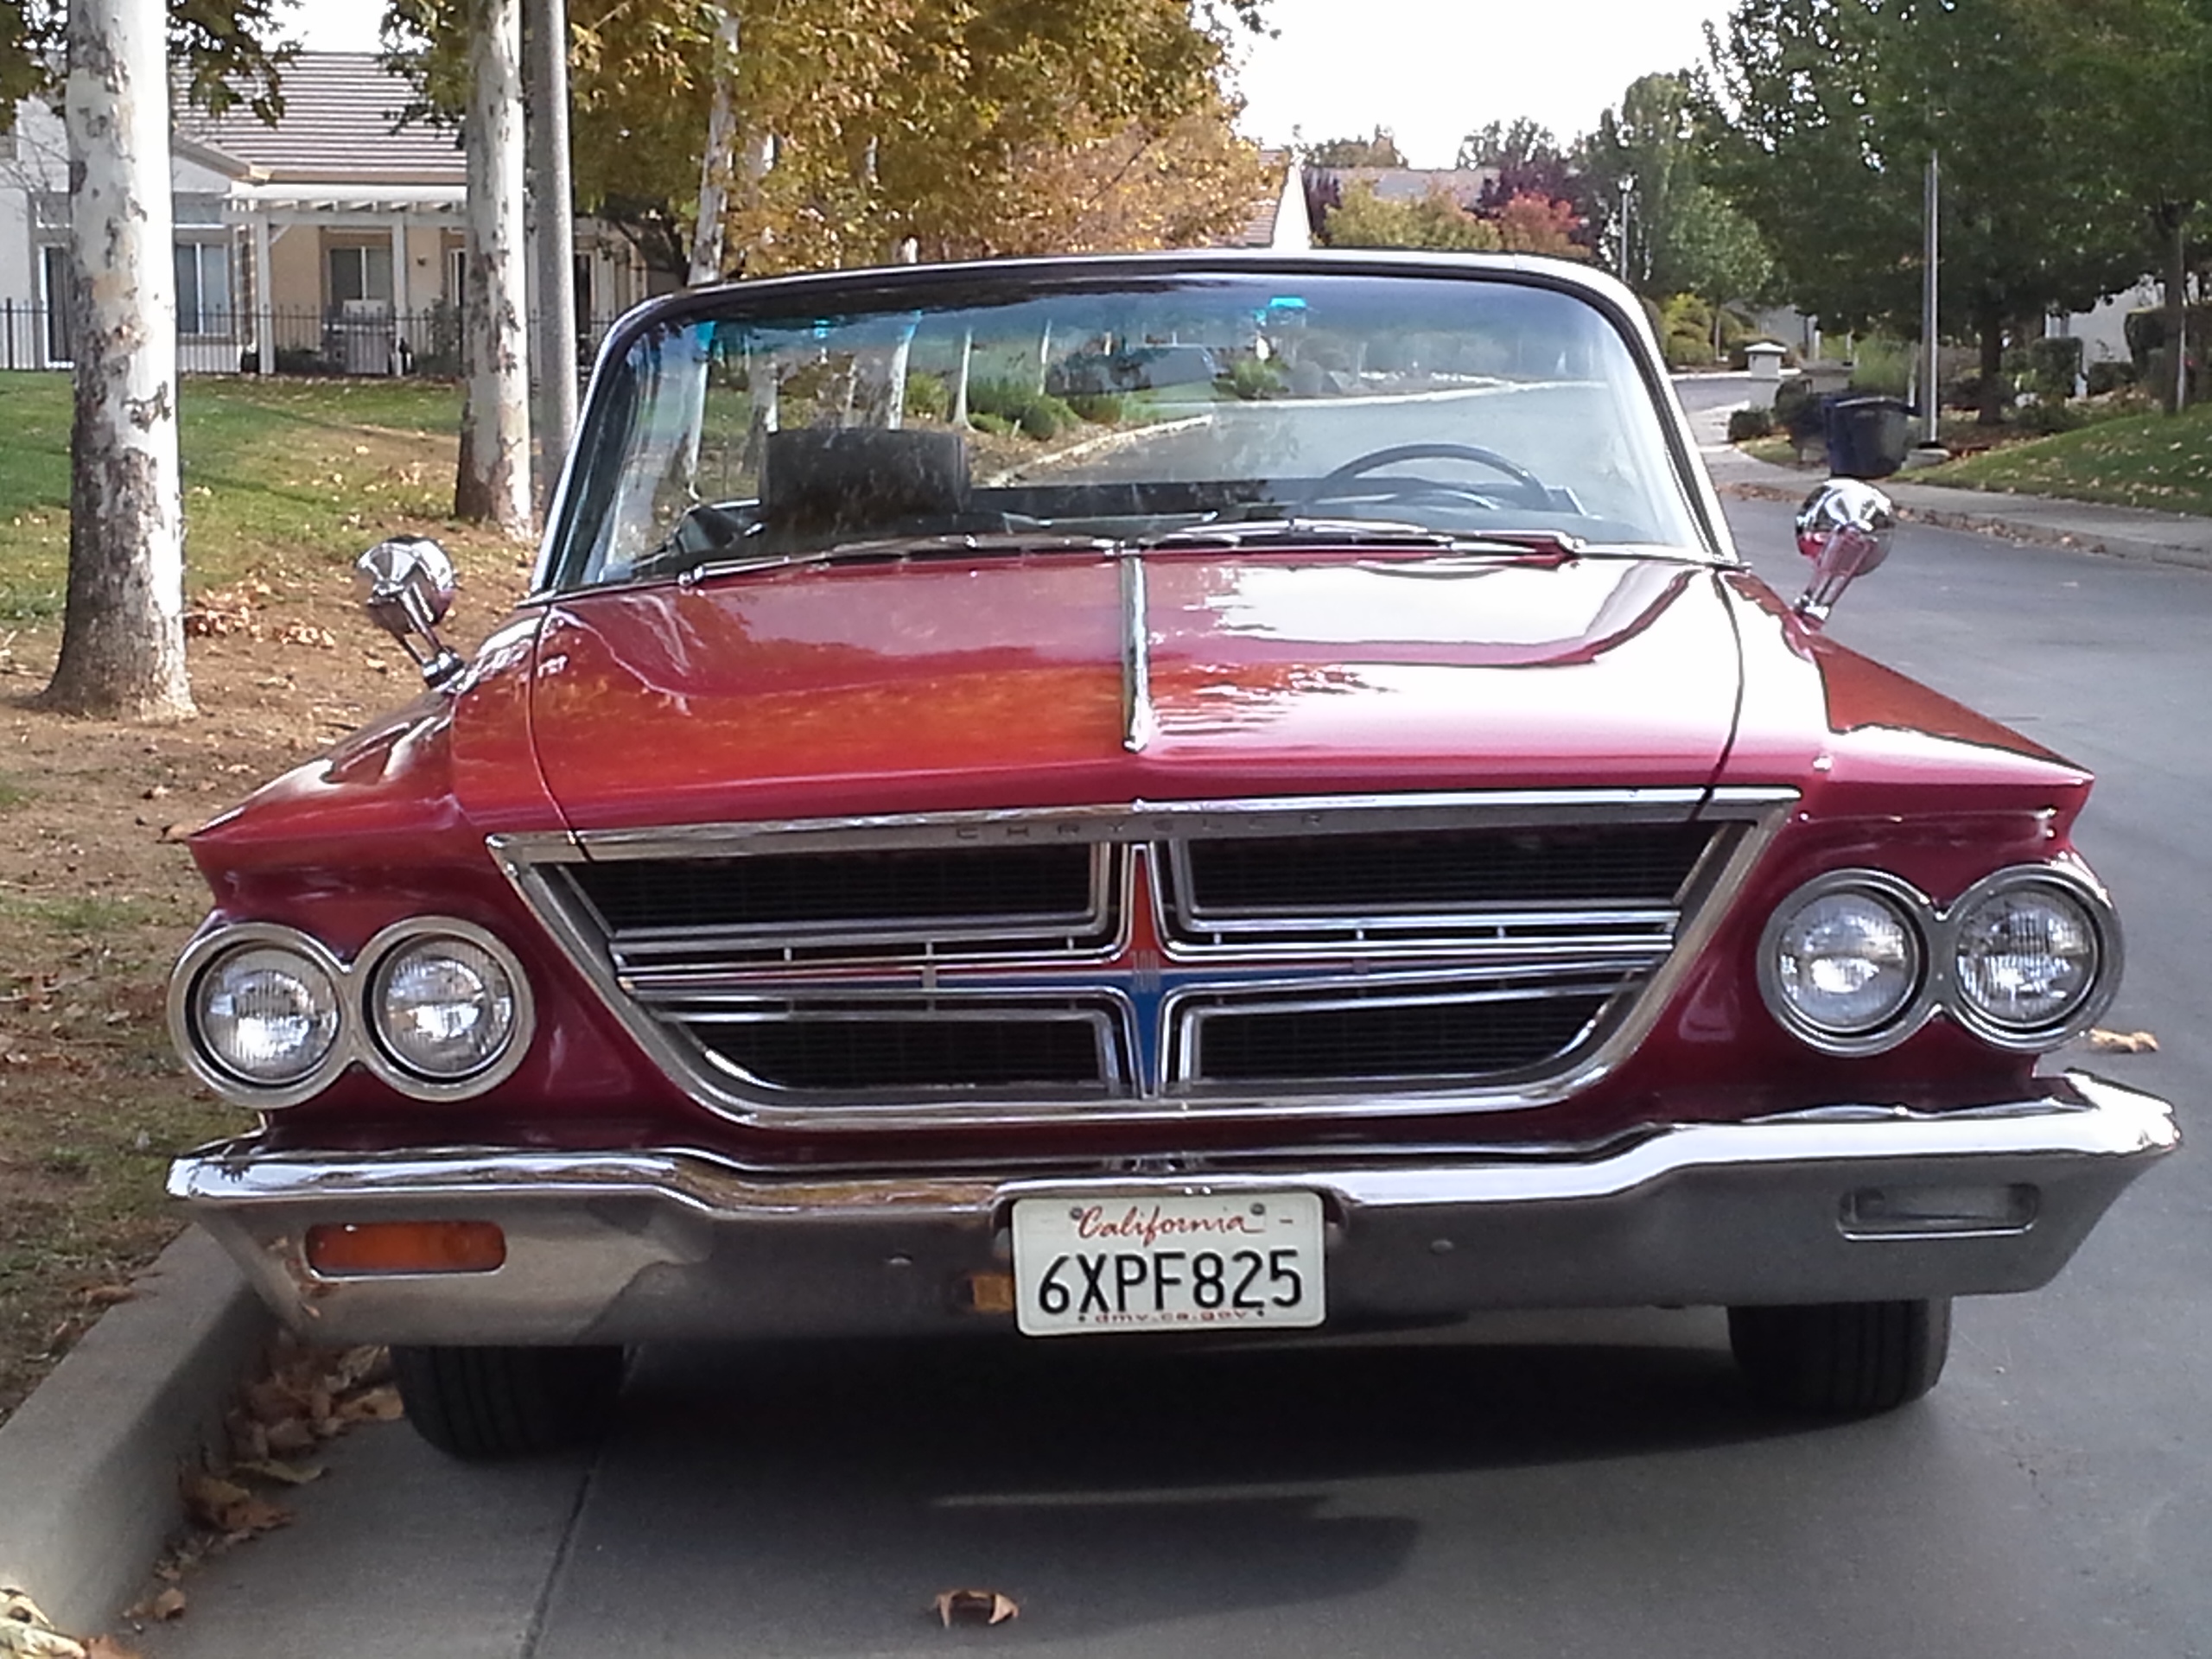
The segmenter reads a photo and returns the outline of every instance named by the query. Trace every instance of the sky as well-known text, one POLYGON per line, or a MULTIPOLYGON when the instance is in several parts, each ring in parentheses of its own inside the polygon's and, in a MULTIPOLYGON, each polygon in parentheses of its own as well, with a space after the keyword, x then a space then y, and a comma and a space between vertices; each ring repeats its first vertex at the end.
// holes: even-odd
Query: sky
MULTIPOLYGON (((1702 24, 1725 16, 1729 0, 1269 0, 1268 15, 1277 36, 1243 47, 1239 85, 1247 99, 1244 131, 1265 144, 1365 135, 1378 124, 1390 128, 1411 163, 1449 167, 1463 134, 1492 122, 1531 116, 1563 143, 1595 128, 1601 110, 1618 103, 1627 85, 1642 73, 1684 67, 1703 60, 1702 24)), ((307 44, 318 49, 372 50, 378 47, 378 0, 302 0, 294 17, 307 44)))

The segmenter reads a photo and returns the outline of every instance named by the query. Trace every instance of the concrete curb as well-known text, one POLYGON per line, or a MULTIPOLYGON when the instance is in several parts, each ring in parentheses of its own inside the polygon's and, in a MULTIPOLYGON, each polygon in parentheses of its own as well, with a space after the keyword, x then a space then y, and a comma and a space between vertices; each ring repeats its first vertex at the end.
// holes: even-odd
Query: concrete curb
MULTIPOLYGON (((2110 530, 2062 529, 2033 523, 2003 512, 1932 506, 1913 502, 1898 490, 1891 493, 1902 519, 1956 531, 1998 535, 2022 543, 2062 548, 2121 559, 2212 571, 2212 549, 2163 542, 2138 534, 2117 533, 2110 530)), ((1802 487, 1759 480, 1740 479, 1715 481, 1721 494, 1797 505, 1818 485, 1818 479, 1802 487)), ((1888 485, 1878 480, 1877 486, 1888 490, 1888 485)))
POLYGON ((182 1523, 179 1467, 220 1434, 224 1407, 273 1331, 273 1322, 220 1248, 196 1227, 180 1236, 135 1283, 136 1295, 105 1313, 0 1430, 0 1582, 25 1588, 62 1630, 89 1633, 108 1629, 143 1588, 154 1561, 182 1523))

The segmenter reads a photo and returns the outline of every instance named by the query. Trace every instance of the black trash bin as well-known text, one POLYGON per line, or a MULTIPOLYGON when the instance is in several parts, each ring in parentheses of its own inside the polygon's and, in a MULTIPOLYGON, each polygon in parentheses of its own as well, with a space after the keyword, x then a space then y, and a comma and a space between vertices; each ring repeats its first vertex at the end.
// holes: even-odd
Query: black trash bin
POLYGON ((1828 467, 1834 476, 1864 479, 1885 478, 1900 469, 1911 445, 1911 406, 1897 398, 1876 396, 1832 397, 1825 409, 1828 467))

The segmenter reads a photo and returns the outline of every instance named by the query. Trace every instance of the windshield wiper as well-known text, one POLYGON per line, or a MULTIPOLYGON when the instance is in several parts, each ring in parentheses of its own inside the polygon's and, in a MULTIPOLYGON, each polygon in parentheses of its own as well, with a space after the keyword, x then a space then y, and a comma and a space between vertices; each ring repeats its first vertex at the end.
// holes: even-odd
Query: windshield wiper
POLYGON ((957 558, 982 552, 1011 555, 1081 552, 1111 554, 1122 545, 1110 538, 1036 531, 937 533, 893 537, 704 562, 678 575, 679 584, 687 586, 710 577, 753 574, 790 568, 957 558))
POLYGON ((1161 549, 1218 546, 1233 548, 1250 544, 1363 547, 1426 547, 1456 551, 1537 552, 1571 556, 1583 553, 1588 545, 1581 537, 1554 531, 1488 531, 1471 536, 1402 522, 1294 517, 1276 519, 1233 521, 1189 526, 1138 542, 1140 548, 1161 549))

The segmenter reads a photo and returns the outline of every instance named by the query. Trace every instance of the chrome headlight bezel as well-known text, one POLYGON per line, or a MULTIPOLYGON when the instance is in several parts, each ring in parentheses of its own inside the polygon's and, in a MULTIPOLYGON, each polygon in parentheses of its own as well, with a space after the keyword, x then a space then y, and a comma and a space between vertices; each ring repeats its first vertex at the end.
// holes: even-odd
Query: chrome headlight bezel
POLYGON ((341 1072, 352 1057, 353 1001, 346 966, 321 942, 302 931, 276 924, 249 923, 222 928, 194 940, 185 950, 171 976, 167 1014, 174 1046, 194 1075, 226 1098, 271 1109, 298 1103, 321 1091, 341 1072), (334 989, 339 1028, 325 1053, 311 1069, 286 1083, 260 1083, 233 1070, 219 1058, 200 1029, 199 997, 208 972, 226 958, 253 949, 274 949, 296 955, 324 975, 334 989))
POLYGON ((1880 1053, 1901 1043, 1920 1028, 1936 1010, 1936 954, 1930 924, 1932 907, 1924 893, 1894 875, 1873 869, 1847 869, 1821 874, 1792 890, 1768 915, 1758 941, 1758 976, 1762 998, 1771 1014, 1785 1029, 1821 1052, 1846 1057, 1880 1053), (1899 1005, 1871 1027, 1857 1030, 1840 1028, 1815 1020, 1786 994, 1779 969, 1779 945, 1788 926, 1805 908, 1821 899, 1848 893, 1864 895, 1896 914, 1910 936, 1916 956, 1914 985, 1899 1005))
POLYGON ((1946 1010, 1955 1021, 1983 1041, 2010 1052, 2041 1053, 2059 1046, 2090 1027, 2110 1004, 2120 981, 2123 948, 2118 914, 2106 892, 2082 871, 2068 864, 2012 867, 1994 873, 1972 885, 1946 909, 1943 966, 1947 981, 1946 1010), (2083 912, 2094 937, 2094 955, 2086 988, 2075 1005, 2060 1017, 2030 1026, 2012 1025, 1988 1014, 1965 994, 1956 970, 1964 922, 1978 906, 1993 898, 2033 887, 2054 892, 2083 912))
POLYGON ((534 1006, 528 978, 518 959, 495 935, 473 924, 449 918, 410 918, 378 932, 362 950, 354 972, 359 984, 359 1009, 362 1041, 371 1067, 389 1086, 416 1099, 433 1100, 461 1098, 480 1093, 512 1074, 528 1050, 535 1029, 534 1006), (403 951, 440 938, 455 939, 482 950, 507 978, 512 1005, 510 1027, 501 1047, 491 1060, 474 1071, 453 1077, 437 1078, 416 1069, 393 1052, 384 1034, 376 1004, 391 963, 403 951))
POLYGON ((1770 912, 1759 936, 1758 973, 1762 999, 1778 1024, 1821 1052, 1849 1058, 1880 1053, 1906 1040, 1938 1013, 1983 1042, 2006 1052, 2033 1054, 2053 1051, 2090 1027, 2109 1005, 2120 980, 2122 946, 2118 915, 2107 894, 2079 865, 2069 859, 2006 867, 1974 882, 1948 906, 1938 906, 1914 886, 1884 870, 1852 868, 1827 873, 1794 888, 1770 912), (1803 906, 1828 893, 1846 890, 1867 891, 1902 906, 1916 929, 1923 957, 1919 990, 1887 1022, 1866 1034, 1837 1033, 1806 1018, 1781 990, 1777 964, 1777 945, 1785 925, 1803 906), (2063 1018, 2030 1027, 2008 1027, 1990 1018, 1967 998, 1960 987, 1956 968, 1961 919, 1991 897, 2016 889, 2039 886, 2056 890, 2084 910, 2096 935, 2097 956, 2086 994, 2063 1018))
POLYGON ((387 1086, 408 1098, 433 1102, 464 1099, 486 1092, 512 1075, 528 1053, 536 1035, 534 995, 529 976, 517 956, 496 936, 474 923, 439 914, 405 918, 378 931, 349 963, 301 930, 277 924, 251 922, 218 926, 190 943, 170 976, 167 1016, 173 1043, 194 1076, 224 1098, 257 1110, 278 1110, 301 1103, 322 1091, 356 1062, 387 1086), (463 940, 490 955, 508 977, 513 1001, 512 1024, 503 1048, 491 1063, 463 1077, 446 1080, 424 1077, 389 1054, 376 1036, 372 999, 386 960, 405 946, 441 936, 463 940), (265 946, 291 950, 327 975, 337 995, 340 1027, 328 1051, 312 1071, 281 1086, 256 1084, 224 1065, 211 1051, 199 1027, 196 999, 208 968, 238 950, 265 946))

